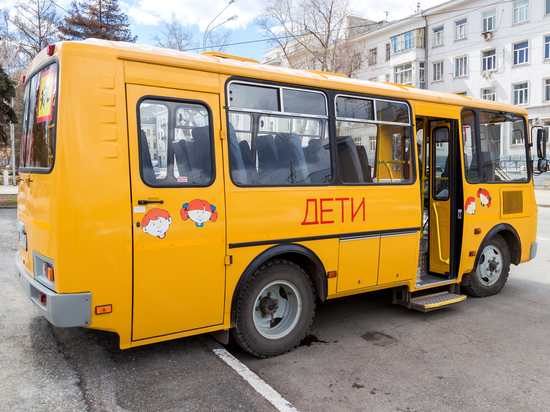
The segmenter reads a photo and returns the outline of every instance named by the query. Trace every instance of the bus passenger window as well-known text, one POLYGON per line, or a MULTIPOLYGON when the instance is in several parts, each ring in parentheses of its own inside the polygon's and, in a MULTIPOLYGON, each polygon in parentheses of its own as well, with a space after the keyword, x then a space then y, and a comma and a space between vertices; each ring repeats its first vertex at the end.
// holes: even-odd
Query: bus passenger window
POLYGON ((439 200, 449 200, 449 129, 446 127, 439 127, 434 130, 435 152, 435 173, 431 173, 434 180, 434 199, 439 200))
POLYGON ((208 110, 202 105, 173 101, 143 100, 140 105, 139 127, 140 131, 140 168, 143 180, 150 186, 207 186, 213 181, 212 140, 208 110))
POLYGON ((330 148, 327 132, 326 98, 323 93, 280 87, 262 87, 254 85, 231 83, 229 87, 229 100, 230 106, 228 131, 229 163, 232 181, 239 185, 281 186, 294 185, 328 184, 332 178, 330 148), (279 106, 279 96, 281 96, 283 104, 279 106), (270 93, 275 89, 279 93, 270 93))
POLYGON ((339 178, 344 183, 407 183, 412 181, 412 167, 413 163, 410 154, 411 148, 409 114, 408 106, 402 103, 395 102, 381 101, 344 96, 338 96, 336 100, 337 123, 336 121, 339 178))

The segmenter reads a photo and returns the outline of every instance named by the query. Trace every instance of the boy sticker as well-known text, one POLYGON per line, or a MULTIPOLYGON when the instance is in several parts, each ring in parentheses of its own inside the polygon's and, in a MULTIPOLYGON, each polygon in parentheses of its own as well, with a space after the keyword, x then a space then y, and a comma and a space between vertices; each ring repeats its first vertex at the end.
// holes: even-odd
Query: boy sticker
POLYGON ((168 211, 161 209, 155 208, 148 211, 141 221, 141 225, 143 232, 156 237, 160 239, 164 239, 171 223, 172 219, 168 211))
POLYGON ((477 197, 480 198, 480 202, 483 207, 485 206, 490 207, 491 205, 491 197, 489 193, 486 189, 479 188, 477 192, 477 197))
POLYGON ((475 215, 476 203, 476 201, 474 197, 470 197, 466 200, 465 207, 465 213, 473 215, 475 215))
POLYGON ((204 200, 199 199, 195 199, 190 202, 183 204, 182 208, 180 212, 181 216, 184 221, 188 219, 196 223, 196 227, 203 227, 205 222, 209 220, 213 222, 217 221, 218 213, 215 206, 204 200))

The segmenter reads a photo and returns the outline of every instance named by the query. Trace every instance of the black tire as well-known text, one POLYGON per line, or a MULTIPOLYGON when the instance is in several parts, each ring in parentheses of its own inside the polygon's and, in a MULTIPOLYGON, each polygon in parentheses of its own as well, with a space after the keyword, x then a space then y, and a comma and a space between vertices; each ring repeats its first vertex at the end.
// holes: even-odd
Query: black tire
POLYGON ((475 297, 485 297, 497 294, 501 291, 505 284, 509 275, 510 265, 510 252, 507 243, 499 234, 493 236, 485 246, 479 257, 478 264, 474 271, 469 274, 468 284, 465 288, 466 292, 475 297))
POLYGON ((275 259, 262 264, 253 274, 239 293, 235 309, 235 324, 231 331, 233 339, 245 350, 253 355, 264 358, 280 355, 297 347, 307 334, 312 323, 315 311, 315 293, 312 283, 302 268, 290 261, 275 259))

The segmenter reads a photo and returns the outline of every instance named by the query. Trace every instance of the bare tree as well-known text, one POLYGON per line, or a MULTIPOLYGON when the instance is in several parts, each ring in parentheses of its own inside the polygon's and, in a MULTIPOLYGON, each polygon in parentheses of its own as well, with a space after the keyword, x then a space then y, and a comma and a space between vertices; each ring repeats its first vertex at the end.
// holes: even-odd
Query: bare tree
POLYGON ((55 9, 55 5, 49 0, 20 0, 15 4, 16 12, 15 16, 11 21, 11 31, 6 28, 8 32, 6 37, 11 40, 12 44, 16 44, 19 52, 23 53, 29 61, 45 47, 59 39, 59 33, 57 27, 59 20, 55 9))
POLYGON ((194 40, 194 35, 192 30, 183 27, 181 23, 177 21, 174 21, 167 25, 165 30, 161 31, 161 35, 155 34, 151 38, 158 47, 167 48, 182 51, 198 47, 198 45, 194 40))
POLYGON ((363 60, 361 49, 346 38, 347 18, 354 13, 349 0, 265 0, 260 17, 256 20, 256 24, 264 30, 265 34, 272 42, 280 47, 291 68, 304 69, 314 69, 323 71, 344 73, 349 76, 353 75, 361 66, 363 60))
POLYGON ((209 33, 207 41, 207 48, 213 51, 219 52, 223 52, 226 48, 231 39, 231 30, 225 30, 223 31, 218 31, 209 33))

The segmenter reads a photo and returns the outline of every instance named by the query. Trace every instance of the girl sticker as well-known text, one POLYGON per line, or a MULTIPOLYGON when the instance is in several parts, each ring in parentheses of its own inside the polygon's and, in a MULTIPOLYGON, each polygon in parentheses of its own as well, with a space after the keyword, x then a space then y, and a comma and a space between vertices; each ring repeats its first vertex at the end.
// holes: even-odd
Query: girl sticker
POLYGON ((465 213, 472 214, 470 215, 475 215, 476 203, 476 201, 474 197, 470 197, 466 200, 465 207, 465 213))
POLYGON ((182 208, 180 212, 181 216, 184 221, 188 219, 196 223, 196 227, 203 227, 205 222, 209 220, 213 222, 217 221, 218 213, 215 206, 204 200, 199 199, 195 199, 188 203, 183 204, 182 208))
POLYGON ((148 211, 141 221, 141 225, 143 232, 149 234, 149 235, 158 237, 160 239, 164 239, 171 223, 172 219, 168 211, 161 209, 155 208, 148 211))
POLYGON ((490 207, 491 205, 491 197, 489 193, 486 189, 479 188, 477 192, 477 197, 480 198, 480 202, 483 207, 485 206, 490 207))

